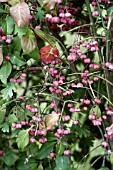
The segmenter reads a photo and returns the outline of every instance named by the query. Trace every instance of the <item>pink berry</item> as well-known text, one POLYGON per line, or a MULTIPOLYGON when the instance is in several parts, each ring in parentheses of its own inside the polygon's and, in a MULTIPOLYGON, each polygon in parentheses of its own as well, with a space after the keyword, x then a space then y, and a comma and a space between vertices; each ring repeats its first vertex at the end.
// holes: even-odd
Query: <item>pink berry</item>
POLYGON ((97 98, 95 98, 94 101, 95 103, 100 104, 101 104, 101 100, 100 100, 97 98))
POLYGON ((22 124, 20 125, 26 125, 26 122, 24 121, 19 122, 22 124))
POLYGON ((22 128, 22 125, 20 124, 16 124, 16 128, 22 128))
POLYGON ((40 30, 41 30, 41 26, 39 25, 34 28, 40 30))
POLYGON ((23 81, 21 80, 23 79, 20 78, 16 79, 17 84, 18 83, 21 83, 23 81))
POLYGON ((53 83, 55 87, 56 85, 56 88, 59 84, 59 82, 58 81, 54 81, 53 83))
POLYGON ((89 64, 91 60, 89 59, 91 58, 85 58, 84 61, 84 63, 89 64))
POLYGON ((71 120, 70 119, 70 116, 68 115, 66 116, 64 116, 64 120, 67 121, 71 120))
POLYGON ((84 100, 84 104, 89 105, 91 103, 90 100, 86 99, 88 100, 84 100))
POLYGON ((26 73, 22 73, 21 76, 22 78, 26 78, 27 74, 26 73))
POLYGON ((36 122, 42 122, 42 119, 38 117, 36 117, 36 122))
POLYGON ((52 158, 56 157, 56 154, 52 152, 48 155, 52 158))
POLYGON ((55 106, 56 108, 56 103, 55 102, 51 102, 50 106, 54 108, 55 106))
POLYGON ((39 142, 43 144, 44 142, 43 138, 41 138, 40 137, 39 142))
POLYGON ((108 118, 106 117, 108 116, 104 115, 101 117, 105 120, 108 118))
POLYGON ((73 123, 75 125, 77 125, 79 122, 76 120, 74 120, 73 123))
POLYGON ((30 142, 33 143, 37 142, 36 141, 34 138, 30 138, 30 142))
POLYGON ((65 150, 64 153, 64 155, 69 156, 71 155, 70 150, 65 150))
POLYGON ((12 127, 15 128, 16 128, 16 123, 12 123, 12 127))
POLYGON ((27 104, 29 105, 26 105, 26 109, 29 110, 30 110, 32 109, 31 105, 27 104))
POLYGON ((23 96, 19 96, 18 99, 20 100, 24 100, 24 97, 23 96))
POLYGON ((16 83, 16 79, 14 78, 10 78, 10 82, 16 83))
POLYGON ((6 36, 2 36, 2 40, 6 41, 5 40, 8 38, 6 36))
POLYGON ((94 81, 98 81, 99 78, 98 77, 94 77, 93 79, 94 81))
POLYGON ((6 39, 6 43, 11 44, 12 43, 12 39, 6 39))
POLYGON ((108 142, 105 141, 101 143, 102 146, 107 147, 108 147, 109 143, 108 145, 108 142))
POLYGON ((5 154, 3 150, 0 150, 0 155, 4 156, 5 154))
POLYGON ((10 56, 6 56, 6 60, 9 61, 10 60, 10 56))
POLYGON ((70 108, 70 112, 74 113, 75 111, 75 109, 74 108, 70 108))
POLYGON ((70 130, 64 130, 63 134, 66 135, 66 134, 70 134, 70 130))
POLYGON ((73 107, 73 104, 69 103, 68 102, 68 106, 69 108, 73 107))
POLYGON ((61 129, 57 129, 57 133, 61 135, 63 134, 63 130, 61 129))

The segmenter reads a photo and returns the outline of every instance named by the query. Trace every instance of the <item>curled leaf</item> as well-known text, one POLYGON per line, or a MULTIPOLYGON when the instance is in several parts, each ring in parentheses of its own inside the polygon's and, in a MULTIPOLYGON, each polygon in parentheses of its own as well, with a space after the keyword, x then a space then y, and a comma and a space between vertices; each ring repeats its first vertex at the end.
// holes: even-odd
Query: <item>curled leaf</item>
POLYGON ((47 130, 52 129, 54 129, 52 128, 56 125, 59 118, 59 114, 49 114, 45 116, 45 120, 47 128, 47 130))
POLYGON ((30 12, 29 7, 25 2, 17 2, 19 3, 15 3, 10 9, 10 14, 13 19, 18 27, 22 27, 21 28, 26 26, 28 24, 30 16, 30 12))

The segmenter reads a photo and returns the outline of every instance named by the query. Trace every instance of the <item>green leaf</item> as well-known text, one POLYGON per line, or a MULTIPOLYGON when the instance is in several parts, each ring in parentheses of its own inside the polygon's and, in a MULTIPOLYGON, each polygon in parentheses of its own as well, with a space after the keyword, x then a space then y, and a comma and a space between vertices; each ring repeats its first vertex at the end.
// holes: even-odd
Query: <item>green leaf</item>
POLYGON ((37 154, 37 158, 41 160, 42 159, 46 158, 49 154, 53 148, 56 142, 47 142, 45 143, 44 143, 40 149, 37 154))
POLYGON ((107 11, 108 16, 110 16, 112 14, 113 10, 113 6, 112 6, 108 8, 107 11))
POLYGON ((110 156, 110 161, 113 166, 113 151, 110 156))
POLYGON ((72 128, 74 127, 74 131, 75 129, 77 131, 80 138, 85 137, 86 138, 90 136, 90 131, 89 131, 87 126, 85 125, 82 126, 82 127, 79 125, 74 126, 72 128))
POLYGON ((0 113, 0 124, 2 124, 5 118, 5 112, 6 114, 5 110, 1 110, 0 113))
POLYGON ((42 164, 39 165, 37 170, 44 170, 42 164))
POLYGON ((60 141, 57 146, 56 149, 57 155, 60 155, 58 156, 62 155, 65 149, 65 147, 62 143, 61 141, 60 141))
POLYGON ((95 105, 94 108, 93 106, 89 112, 89 114, 92 114, 92 112, 96 112, 97 113, 96 116, 99 117, 101 116, 101 111, 98 105, 95 105))
POLYGON ((28 26, 21 28, 20 28, 15 25, 14 35, 17 34, 18 34, 19 39, 20 38, 27 33, 28 29, 29 29, 28 26))
POLYGON ((3 99, 6 100, 4 99, 9 100, 13 95, 13 91, 15 90, 15 86, 13 82, 9 82, 11 83, 8 83, 6 88, 5 88, 1 91, 3 99))
POLYGON ((44 32, 40 30, 34 29, 34 32, 41 38, 53 47, 55 47, 56 42, 54 37, 48 34, 47 34, 44 32))
POLYGON ((69 170, 70 169, 69 166, 70 162, 69 161, 69 157, 65 156, 57 156, 56 159, 56 164, 57 170, 69 170))
POLYGON ((45 12, 41 9, 43 8, 39 7, 37 8, 38 12, 36 14, 36 19, 38 20, 39 18, 40 22, 44 19, 45 15, 45 12))
POLYGON ((14 28, 14 22, 12 18, 10 17, 12 16, 7 16, 6 20, 7 24, 7 34, 11 34, 13 32, 14 28))
POLYGON ((103 167, 99 169, 97 170, 110 170, 110 169, 106 167, 103 167))
POLYGON ((18 119, 17 118, 15 114, 12 114, 8 116, 8 120, 10 124, 14 123, 15 121, 16 123, 18 119))
POLYGON ((11 149, 7 148, 6 147, 4 151, 5 153, 5 154, 2 159, 3 159, 3 160, 7 166, 12 166, 14 163, 15 162, 14 155, 11 149))
POLYGON ((28 145, 29 141, 29 132, 28 134, 29 129, 25 130, 21 130, 18 135, 17 142, 18 148, 22 149, 22 151, 25 147, 26 146, 28 145))
POLYGON ((38 62, 40 61, 40 56, 38 47, 36 47, 33 51, 28 54, 30 58, 32 58, 38 62))
POLYGON ((20 129, 13 129, 12 132, 11 138, 17 137, 17 136, 20 131, 20 129))
POLYGON ((27 157, 27 155, 21 155, 21 156, 17 161, 17 170, 27 170, 27 164, 25 164, 25 161, 27 157))
POLYGON ((54 134, 55 133, 49 132, 48 132, 46 137, 48 138, 46 139, 50 142, 51 141, 56 141, 57 139, 54 134))
POLYGON ((14 37, 12 42, 9 46, 10 51, 13 53, 16 51, 20 52, 21 50, 21 44, 20 40, 17 36, 15 37, 14 37))
POLYGON ((9 133, 9 124, 7 122, 2 124, 1 123, 0 128, 2 128, 2 130, 4 133, 7 132, 9 133))
POLYGON ((23 36, 21 38, 21 44, 24 54, 28 54, 34 50, 37 46, 37 41, 33 31, 29 29, 27 33, 23 36))
POLYGON ((13 32, 14 28, 14 22, 11 16, 7 16, 5 20, 3 21, 2 25, 3 31, 6 32, 4 33, 9 35, 13 32))
POLYGON ((15 65, 20 67, 26 64, 26 61, 24 60, 25 59, 19 56, 21 54, 19 52, 15 51, 11 56, 10 61, 11 59, 11 63, 15 65))
POLYGON ((11 66, 10 62, 6 61, 2 66, 0 70, 0 78, 3 84, 7 84, 7 79, 9 76, 12 70, 12 66, 11 66))

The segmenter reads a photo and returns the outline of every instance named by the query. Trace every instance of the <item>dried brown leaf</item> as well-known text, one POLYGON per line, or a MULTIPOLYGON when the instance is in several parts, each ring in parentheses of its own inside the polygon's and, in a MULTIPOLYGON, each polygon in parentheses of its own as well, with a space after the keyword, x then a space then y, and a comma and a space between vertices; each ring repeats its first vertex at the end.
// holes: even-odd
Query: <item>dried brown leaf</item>
POLYGON ((45 116, 45 121, 47 129, 47 130, 52 129, 54 129, 52 128, 56 125, 59 118, 59 115, 57 114, 49 114, 45 116))

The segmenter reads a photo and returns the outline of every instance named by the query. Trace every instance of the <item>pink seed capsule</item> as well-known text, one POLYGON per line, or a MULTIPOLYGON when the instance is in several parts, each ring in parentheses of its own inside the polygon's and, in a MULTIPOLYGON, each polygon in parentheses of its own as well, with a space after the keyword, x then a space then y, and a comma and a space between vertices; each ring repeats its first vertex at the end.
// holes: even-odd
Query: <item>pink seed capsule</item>
POLYGON ((56 154, 52 152, 48 155, 52 158, 56 157, 56 154))
POLYGON ((91 60, 89 59, 91 58, 85 58, 84 61, 84 63, 89 64, 91 60))
POLYGON ((64 116, 64 120, 67 121, 71 120, 70 119, 70 116, 68 115, 66 116, 64 116))
POLYGON ((30 142, 33 143, 37 142, 36 141, 34 138, 30 138, 30 142))
POLYGON ((77 119, 76 121, 75 119, 73 122, 74 125, 77 125, 78 123, 77 119))
POLYGON ((10 56, 6 56, 6 60, 9 61, 10 60, 10 56))
POLYGON ((72 155, 71 154, 70 150, 65 150, 64 153, 64 155, 68 156, 72 155))
POLYGON ((108 142, 105 141, 101 143, 102 146, 107 147, 108 147, 109 143, 108 145, 108 142))
POLYGON ((91 103, 90 100, 86 99, 88 100, 84 100, 84 104, 90 105, 89 104, 91 103))
POLYGON ((26 73, 22 73, 21 76, 22 78, 26 78, 27 74, 26 73))

